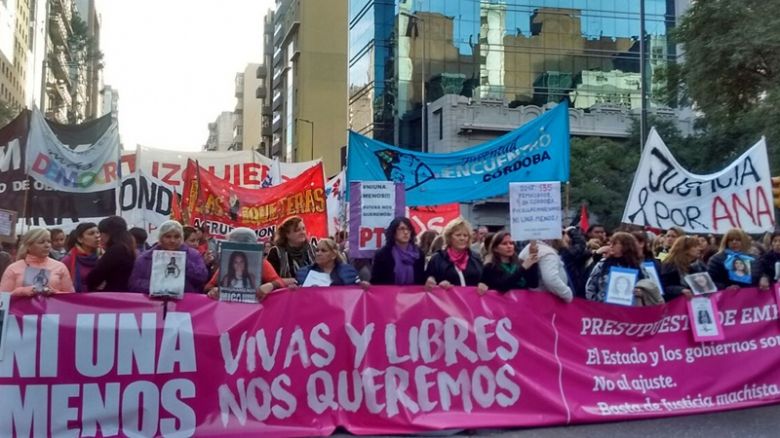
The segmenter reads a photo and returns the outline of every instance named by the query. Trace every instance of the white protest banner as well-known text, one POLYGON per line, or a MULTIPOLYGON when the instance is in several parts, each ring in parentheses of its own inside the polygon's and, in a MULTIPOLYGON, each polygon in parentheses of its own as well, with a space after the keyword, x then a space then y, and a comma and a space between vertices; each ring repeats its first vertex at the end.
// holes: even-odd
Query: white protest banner
POLYGON ((692 174, 681 166, 672 155, 654 128, 648 137, 623 215, 622 222, 663 229, 678 226, 687 232, 721 234, 732 228, 740 228, 749 233, 760 233, 773 230, 775 222, 774 211, 771 200, 771 183, 766 144, 763 138, 736 160, 721 171, 707 175, 692 174))
POLYGON ((386 228, 395 217, 405 215, 405 193, 401 184, 385 181, 364 181, 350 183, 351 198, 350 207, 350 228, 349 239, 351 256, 361 258, 372 257, 374 252, 385 244, 384 232, 386 228))
POLYGON ((335 236, 337 232, 346 228, 346 208, 344 192, 345 188, 345 171, 342 171, 327 182, 325 187, 326 201, 328 216, 328 235, 335 236))
POLYGON ((154 236, 156 227, 170 217, 174 190, 181 196, 184 185, 182 180, 188 157, 197 160, 201 166, 208 169, 226 181, 246 187, 257 188, 271 185, 276 167, 271 159, 271 167, 259 162, 260 155, 250 151, 208 152, 185 152, 151 148, 139 146, 128 170, 124 175, 120 199, 122 216, 132 225, 142 226, 154 236))
POLYGON ((544 182, 540 183, 509 183, 510 202, 511 234, 515 241, 528 240, 560 239, 562 234, 562 220, 560 186, 560 182, 544 182))
POLYGON ((117 123, 113 121, 100 138, 93 143, 68 146, 60 141, 47 123, 39 110, 34 109, 31 114, 31 119, 25 157, 26 171, 31 177, 51 188, 66 192, 91 193, 114 189, 117 187, 120 155, 120 146, 117 123))

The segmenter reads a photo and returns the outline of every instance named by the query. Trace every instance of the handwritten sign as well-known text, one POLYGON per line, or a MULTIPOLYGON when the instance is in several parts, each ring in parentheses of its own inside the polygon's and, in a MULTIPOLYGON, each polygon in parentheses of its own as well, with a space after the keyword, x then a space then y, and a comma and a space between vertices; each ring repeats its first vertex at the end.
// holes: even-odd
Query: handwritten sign
POLYGON ((562 227, 562 220, 560 186, 560 182, 545 182, 541 183, 510 183, 509 191, 510 195, 511 234, 515 240, 554 239, 561 239, 562 227))
POLYGON ((740 228, 749 233, 760 233, 773 230, 775 222, 771 199, 771 183, 766 144, 763 138, 740 157, 721 171, 707 175, 698 175, 690 173, 677 162, 654 129, 650 134, 638 167, 624 213, 622 222, 665 229, 675 226, 692 233, 705 233, 722 234, 731 228, 740 228))
POLYGON ((402 184, 384 181, 363 181, 350 183, 351 197, 352 201, 350 205, 350 256, 355 257, 373 257, 373 253, 385 244, 385 229, 395 217, 404 215, 405 209, 405 198, 402 184))

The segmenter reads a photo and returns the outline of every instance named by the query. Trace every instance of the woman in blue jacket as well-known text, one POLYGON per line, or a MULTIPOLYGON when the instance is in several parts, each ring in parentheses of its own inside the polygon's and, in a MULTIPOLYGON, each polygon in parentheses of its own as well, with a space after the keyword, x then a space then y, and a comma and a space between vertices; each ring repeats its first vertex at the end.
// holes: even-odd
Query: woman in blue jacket
POLYGON ((356 284, 360 281, 357 270, 352 266, 342 260, 338 246, 332 239, 321 239, 318 244, 316 250, 314 263, 299 269, 296 274, 296 278, 299 285, 306 286, 310 285, 315 286, 329 286, 352 285, 356 284), (308 285, 306 282, 307 278, 313 272, 327 274, 324 276, 319 276, 320 280, 312 284, 313 274, 308 285), (323 282, 322 279, 328 279, 323 282))

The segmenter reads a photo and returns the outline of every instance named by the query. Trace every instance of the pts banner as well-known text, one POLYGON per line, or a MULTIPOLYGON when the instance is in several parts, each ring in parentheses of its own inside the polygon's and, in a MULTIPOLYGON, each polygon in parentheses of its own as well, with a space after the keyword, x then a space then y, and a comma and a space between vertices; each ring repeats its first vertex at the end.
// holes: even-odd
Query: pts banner
POLYGON ((339 424, 355 434, 417 433, 457 428, 536 426, 660 417, 740 408, 780 402, 780 329, 774 295, 752 289, 716 294, 726 340, 716 343, 693 343, 685 299, 657 307, 631 308, 579 301, 567 305, 549 294, 518 291, 480 296, 473 288, 426 292, 419 288, 375 287, 366 291, 354 286, 274 292, 260 305, 222 303, 189 293, 183 301, 164 304, 141 295, 100 293, 12 299, 0 365, 0 436, 120 435, 129 436, 307 436, 332 434, 339 424))

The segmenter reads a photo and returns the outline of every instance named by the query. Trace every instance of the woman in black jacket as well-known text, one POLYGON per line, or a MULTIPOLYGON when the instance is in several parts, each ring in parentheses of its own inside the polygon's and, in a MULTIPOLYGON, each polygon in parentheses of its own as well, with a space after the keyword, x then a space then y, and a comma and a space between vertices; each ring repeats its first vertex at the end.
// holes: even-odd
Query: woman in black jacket
POLYGON ((98 261, 95 267, 86 277, 87 289, 91 291, 124 292, 129 291, 128 283, 135 261, 135 242, 128 230, 124 219, 117 216, 112 216, 102 220, 98 225, 104 247, 106 251, 98 261))
POLYGON ((682 236, 675 240, 661 265, 660 276, 663 285, 664 295, 666 301, 682 296, 693 297, 691 286, 685 280, 686 275, 697 273, 706 272, 708 268, 700 260, 702 249, 698 238, 693 236, 682 236))
POLYGON ((421 249, 415 244, 415 233, 411 221, 405 217, 398 217, 393 219, 385 232, 385 245, 375 253, 371 275, 371 283, 377 285, 423 285, 425 281, 425 256, 421 249))
POLYGON ((719 252, 710 258, 706 269, 719 290, 728 289, 737 289, 758 284, 758 268, 755 257, 749 254, 752 244, 750 237, 742 229, 734 228, 727 231, 721 241, 719 252))
POLYGON ((469 249, 472 230, 468 222, 461 218, 449 223, 443 232, 446 248, 435 253, 428 263, 426 270, 427 279, 425 284, 428 289, 437 285, 445 289, 449 289, 453 286, 478 286, 481 292, 487 291, 487 285, 481 282, 483 265, 477 254, 469 249))
POLYGON ((534 253, 528 259, 521 262, 518 257, 514 242, 509 232, 501 231, 494 236, 485 259, 486 263, 483 268, 482 281, 491 289, 504 293, 512 289, 526 289, 538 287, 539 281, 538 255, 534 253))

